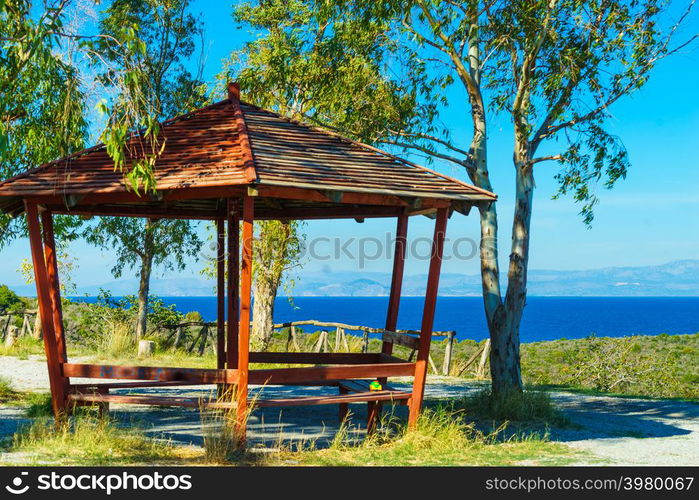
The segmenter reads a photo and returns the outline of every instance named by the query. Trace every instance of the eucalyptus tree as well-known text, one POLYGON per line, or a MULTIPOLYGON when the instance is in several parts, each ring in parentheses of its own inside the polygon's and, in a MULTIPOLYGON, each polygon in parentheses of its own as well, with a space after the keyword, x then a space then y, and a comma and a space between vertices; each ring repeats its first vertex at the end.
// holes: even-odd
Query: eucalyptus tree
POLYGON ((621 140, 609 128, 610 107, 617 101, 643 87, 657 63, 691 43, 697 34, 672 44, 678 29, 691 13, 694 1, 687 2, 675 22, 668 23, 668 5, 658 1, 592 0, 515 0, 492 5, 486 12, 485 24, 492 35, 491 44, 495 48, 487 70, 487 86, 492 98, 493 109, 507 113, 512 123, 514 173, 516 190, 506 291, 489 316, 489 323, 494 323, 492 371, 493 381, 503 387, 521 387, 519 364, 519 328, 526 302, 526 290, 536 172, 553 173, 560 187, 554 197, 570 194, 581 206, 580 213, 585 224, 593 222, 593 206, 599 201, 594 186, 601 183, 605 188, 612 188, 618 180, 625 178, 630 164, 627 152, 621 140))
POLYGON ((300 258, 302 254, 304 238, 300 221, 257 221, 255 241, 253 248, 254 256, 253 262, 254 290, 252 339, 263 349, 267 348, 272 338, 274 324, 273 319, 275 299, 287 273, 284 285, 289 292, 293 286, 293 280, 288 276, 289 272, 300 265, 300 258))
POLYGON ((401 148, 430 160, 459 166, 476 186, 493 191, 487 152, 489 111, 507 113, 513 122, 515 201, 506 279, 502 278, 498 255, 498 217, 495 204, 479 205, 481 235, 480 261, 484 307, 492 342, 491 367, 493 393, 502 394, 522 388, 519 354, 519 329, 525 305, 535 166, 546 161, 559 162, 551 174, 560 182, 556 196, 570 193, 582 206, 583 220, 589 224, 596 199, 593 187, 598 181, 609 187, 625 175, 629 160, 620 142, 605 128, 608 107, 644 84, 655 64, 695 38, 670 47, 678 25, 686 20, 693 0, 675 24, 666 25, 668 6, 654 1, 618 0, 466 0, 369 1, 365 0, 271 0, 244 3, 235 9, 234 18, 259 35, 246 46, 239 75, 244 87, 264 104, 370 142, 401 148), (472 130, 471 140, 462 144, 454 140, 440 117, 448 107, 461 109, 472 130))
MULTIPOLYGON (((81 89, 78 70, 58 50, 66 35, 64 31, 65 16, 72 3, 68 0, 44 3, 44 10, 33 11, 30 0, 0 1, 0 180, 68 154, 83 147, 87 129, 84 106, 84 95, 81 89)), ((27 232, 22 218, 11 219, 4 214, 0 214, 0 247, 27 232)), ((73 237, 79 222, 76 218, 60 217, 56 222, 56 231, 61 239, 73 237)))
MULTIPOLYGON (((202 31, 201 23, 189 10, 189 0, 116 0, 100 15, 99 35, 85 46, 88 55, 101 71, 98 77, 110 97, 99 106, 107 116, 108 124, 102 137, 117 168, 125 169, 127 181, 134 191, 156 189, 153 173, 158 156, 165 144, 158 140, 159 121, 186 112, 205 104, 205 88, 200 75, 192 75, 187 65, 195 54, 202 31), (126 140, 131 133, 144 128, 143 141, 136 145, 137 151, 129 151, 126 140), (133 156, 138 158, 130 164, 128 158, 133 156)), ((139 339, 146 333, 150 279, 155 266, 161 266, 164 270, 183 269, 188 258, 196 257, 202 244, 197 232, 198 226, 190 221, 161 219, 129 219, 113 217, 102 217, 87 227, 84 234, 87 241, 116 252, 117 262, 112 270, 115 277, 121 276, 125 268, 138 268, 139 283, 136 335, 139 339)))

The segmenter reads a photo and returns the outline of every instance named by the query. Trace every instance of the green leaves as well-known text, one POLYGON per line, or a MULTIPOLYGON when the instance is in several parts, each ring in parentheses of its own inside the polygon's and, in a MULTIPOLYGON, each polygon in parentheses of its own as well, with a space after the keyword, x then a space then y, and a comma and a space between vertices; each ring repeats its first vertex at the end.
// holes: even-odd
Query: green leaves
POLYGON ((617 101, 643 86, 657 61, 668 53, 667 47, 674 30, 671 26, 662 27, 664 5, 651 1, 603 0, 523 0, 497 3, 490 12, 486 26, 489 35, 502 49, 494 52, 485 71, 492 109, 510 113, 529 157, 528 162, 539 162, 549 158, 558 160, 561 167, 556 176, 560 187, 555 197, 571 194, 574 200, 582 205, 581 215, 588 226, 593 219, 593 208, 598 200, 594 186, 600 182, 608 189, 625 176, 629 165, 628 156, 619 138, 613 136, 607 128, 608 109, 617 101), (537 159, 539 147, 546 149, 546 155, 537 159))
MULTIPOLYGON (((0 121, 0 179, 4 179, 71 153, 83 147, 87 129, 84 110, 84 98, 77 69, 61 54, 61 29, 65 6, 63 2, 44 11, 32 9, 29 0, 15 0, 0 2, 0 121)), ((0 247, 25 232, 23 219, 11 219, 3 215, 0 219, 0 247)), ((63 237, 57 227, 58 237, 63 237)))
POLYGON ((401 31, 398 24, 404 8, 397 2, 341 1, 274 1, 239 3, 234 12, 234 19, 262 35, 231 56, 224 71, 219 77, 221 89, 225 79, 236 79, 240 82, 246 98, 259 105, 292 117, 322 124, 364 141, 376 142, 393 136, 393 131, 408 129, 412 132, 445 131, 437 122, 437 109, 446 103, 443 91, 454 79, 451 75, 431 73, 431 64, 417 55, 406 34, 401 31))

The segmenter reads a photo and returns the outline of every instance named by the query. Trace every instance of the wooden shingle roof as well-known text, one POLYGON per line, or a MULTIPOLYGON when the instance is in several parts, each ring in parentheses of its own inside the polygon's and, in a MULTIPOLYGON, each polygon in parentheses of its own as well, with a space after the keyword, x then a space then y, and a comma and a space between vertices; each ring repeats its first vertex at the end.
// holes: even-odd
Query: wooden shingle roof
MULTIPOLYGON (((494 194, 401 159, 373 147, 350 140, 330 132, 286 119, 272 112, 238 101, 232 97, 163 123, 160 132, 164 150, 154 166, 158 195, 130 202, 153 206, 168 198, 187 199, 187 203, 179 201, 181 213, 198 203, 201 210, 217 210, 210 201, 223 196, 217 188, 243 189, 248 186, 256 190, 269 188, 270 198, 282 188, 299 189, 324 193, 355 193, 354 202, 361 203, 360 194, 406 199, 455 201, 464 204, 495 201, 494 194)), ((0 209, 17 211, 22 199, 44 197, 63 200, 88 196, 101 205, 109 202, 107 195, 128 195, 130 191, 121 172, 116 171, 104 145, 98 145, 0 182, 0 209)), ((310 196, 307 203, 337 203, 338 199, 331 195, 323 199, 310 196)), ((141 137, 133 136, 128 149, 135 152, 142 151, 141 137)))

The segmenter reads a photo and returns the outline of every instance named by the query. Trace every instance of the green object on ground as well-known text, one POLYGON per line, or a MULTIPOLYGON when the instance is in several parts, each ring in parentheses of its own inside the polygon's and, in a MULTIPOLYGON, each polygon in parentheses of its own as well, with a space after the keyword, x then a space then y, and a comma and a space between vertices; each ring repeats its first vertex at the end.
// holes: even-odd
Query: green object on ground
POLYGON ((380 391, 383 389, 382 386, 378 380, 375 380, 370 383, 369 387, 371 391, 380 391))

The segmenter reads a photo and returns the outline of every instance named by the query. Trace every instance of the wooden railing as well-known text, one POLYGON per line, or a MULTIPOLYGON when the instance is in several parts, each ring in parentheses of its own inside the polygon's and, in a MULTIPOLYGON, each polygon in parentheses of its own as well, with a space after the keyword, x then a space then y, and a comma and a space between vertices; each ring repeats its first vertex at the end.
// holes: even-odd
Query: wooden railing
MULTIPOLYGON (((361 338, 361 352, 368 352, 370 334, 380 334, 383 340, 411 349, 409 358, 411 362, 417 348, 417 337, 421 332, 413 330, 400 330, 393 332, 380 328, 334 322, 329 322, 314 320, 304 320, 274 324, 274 330, 289 328, 286 346, 286 352, 302 351, 297 335, 299 327, 310 326, 320 328, 320 333, 310 349, 314 352, 350 352, 348 336, 361 338), (331 329, 335 329, 334 346, 330 346, 329 333, 331 329), (360 335, 351 335, 346 332, 361 332, 360 335)), ((198 345, 198 351, 201 356, 205 350, 209 339, 215 340, 216 322, 190 321, 171 325, 161 325, 161 328, 169 331, 164 344, 173 347, 184 347, 189 353, 193 352, 198 345), (193 339, 187 340, 186 328, 200 328, 193 339)), ((446 337, 447 340, 442 368, 440 371, 430 355, 429 362, 434 373, 448 375, 451 370, 454 341, 456 335, 456 331, 434 331, 432 337, 446 337)))

